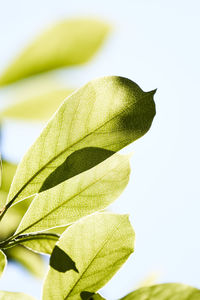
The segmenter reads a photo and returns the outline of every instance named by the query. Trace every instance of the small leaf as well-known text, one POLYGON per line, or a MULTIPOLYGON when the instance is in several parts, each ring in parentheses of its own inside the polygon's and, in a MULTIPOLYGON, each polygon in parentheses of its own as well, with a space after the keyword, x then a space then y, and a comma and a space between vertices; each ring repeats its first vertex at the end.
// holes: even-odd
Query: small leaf
POLYGON ((145 93, 133 82, 125 78, 112 76, 102 78, 92 81, 74 93, 65 100, 57 112, 49 122, 39 137, 26 154, 19 165, 11 187, 7 202, 8 206, 38 192, 42 186, 46 178, 56 169, 64 163, 69 155, 76 151, 86 147, 95 147, 102 148, 113 151, 119 150, 140 137, 146 133, 150 127, 155 113, 155 105, 153 99, 154 91, 145 93))
POLYGON ((44 93, 41 95, 12 104, 14 105, 9 106, 2 111, 0 113, 0 119, 10 118, 14 119, 31 120, 43 121, 47 121, 57 109, 64 99, 70 94, 71 94, 72 90, 66 89, 61 89, 59 90, 54 90, 50 92, 46 93, 44 93))
POLYGON ((78 272, 72 269, 63 273, 58 271, 51 267, 50 268, 44 284, 43 299, 55 299, 59 300, 64 299, 80 299, 80 293, 83 291, 94 293, 107 283, 126 260, 133 251, 134 233, 128 219, 127 215, 119 215, 108 213, 98 213, 82 219, 71 226, 64 232, 57 244, 57 246, 65 252, 72 259, 76 266, 78 272))
POLYGON ((54 187, 39 194, 35 197, 20 224, 17 230, 16 234, 43 231, 54 227, 66 225, 74 222, 84 216, 103 209, 113 202, 121 193, 127 185, 129 178, 130 169, 128 156, 124 156, 117 154, 115 154, 96 166, 54 187))
POLYGON ((6 266, 7 262, 6 256, 0 249, 0 277, 1 277, 6 266))
POLYGON ((69 20, 64 20, 54 25, 48 30, 44 31, 40 36, 36 38, 34 42, 23 51, 3 73, 0 78, 0 86, 2 86, 16 81, 39 73, 62 67, 81 64, 87 62, 97 51, 105 39, 109 30, 109 26, 103 22, 92 19, 73 19, 69 20))
POLYGON ((166 283, 168 284, 153 285, 155 286, 141 288, 129 294, 121 299, 122 300, 142 300, 146 299, 151 300, 188 300, 188 299, 192 300, 196 300, 200 299, 200 290, 197 289, 186 285, 174 283, 166 283))
POLYGON ((40 255, 29 250, 22 246, 16 246, 14 247, 6 250, 6 254, 7 253, 9 259, 14 260, 18 262, 33 275, 37 277, 42 278, 44 274, 45 270, 45 265, 44 261, 40 255))
POLYGON ((34 300, 36 299, 31 296, 24 294, 25 293, 14 292, 0 291, 0 300, 34 300))

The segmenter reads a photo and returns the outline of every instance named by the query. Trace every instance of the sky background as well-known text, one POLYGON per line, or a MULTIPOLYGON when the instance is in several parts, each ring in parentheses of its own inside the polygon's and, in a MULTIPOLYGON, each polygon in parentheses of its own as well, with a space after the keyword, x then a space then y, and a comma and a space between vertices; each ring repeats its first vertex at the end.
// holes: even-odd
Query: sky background
MULTIPOLYGON (((199 158, 200 148, 199 136, 200 120, 199 78, 200 62, 199 58, 200 48, 199 36, 200 20, 200 5, 198 0, 185 1, 137 0, 108 0, 94 1, 90 0, 56 1, 47 0, 22 1, 0 0, 0 73, 11 60, 32 38, 48 25, 63 18, 92 16, 106 21, 112 25, 113 30, 103 47, 91 62, 84 66, 72 68, 58 76, 63 86, 78 87, 94 78, 107 75, 118 75, 127 77, 136 82, 146 91, 158 89, 155 97, 157 114, 150 131, 142 138, 126 148, 123 152, 134 152, 131 162, 132 172, 128 187, 120 198, 111 207, 112 211, 129 213, 136 235, 135 252, 124 266, 102 290, 103 295, 109 299, 116 299, 128 292, 150 275, 155 274, 156 282, 180 282, 200 287, 200 220, 199 216, 200 206, 199 178, 200 162, 199 158)), ((40 132, 43 124, 27 124, 8 121, 3 125, 3 142, 1 151, 7 159, 18 161, 40 132)), ((26 272, 11 263, 0 283, 0 290, 22 291, 39 297, 42 283, 34 279, 26 272)), ((12 101, 17 93, 16 89, 10 91, 5 88, 0 91, 0 106, 5 105, 5 100, 12 101)))

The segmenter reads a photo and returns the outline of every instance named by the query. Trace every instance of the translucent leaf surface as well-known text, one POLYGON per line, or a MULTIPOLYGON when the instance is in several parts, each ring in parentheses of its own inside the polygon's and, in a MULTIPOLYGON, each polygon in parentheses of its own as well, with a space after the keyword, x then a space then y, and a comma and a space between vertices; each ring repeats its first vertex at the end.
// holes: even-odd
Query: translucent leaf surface
POLYGON ((0 119, 7 118, 17 119, 30 120, 47 121, 57 109, 61 103, 72 91, 73 90, 61 89, 59 90, 54 90, 50 92, 37 96, 35 96, 32 98, 21 101, 18 102, 8 107, 4 110, 0 112, 0 119))
POLYGON ((130 170, 129 163, 129 157, 115 154, 96 166, 87 171, 80 174, 50 189, 38 194, 32 202, 17 230, 17 234, 32 232, 43 231, 58 226, 62 226, 74 222, 84 216, 99 210, 103 209, 114 201, 122 192, 128 183, 130 170))
POLYGON ((96 147, 103 148, 108 150, 117 151, 140 137, 146 133, 150 127, 155 113, 155 105, 153 99, 154 91, 145 93, 133 82, 125 78, 112 76, 98 79, 92 81, 68 97, 54 116, 48 123, 39 137, 26 154, 18 167, 8 198, 8 202, 13 203, 31 195, 39 191, 45 179, 57 168, 66 161, 67 157, 75 151, 87 147, 96 147))
POLYGON ((31 296, 27 295, 23 293, 14 292, 0 291, 0 300, 34 300, 36 299, 31 296))
POLYGON ((200 298, 200 290, 197 289, 186 285, 173 283, 169 283, 167 284, 153 285, 155 286, 141 288, 129 294, 121 299, 122 300, 147 300, 145 299, 152 300, 199 300, 200 298))
POLYGON ((0 250, 0 277, 1 277, 7 262, 5 254, 0 250))
POLYGON ((0 86, 2 86, 33 75, 43 72, 62 67, 81 64, 87 62, 97 51, 103 42, 109 31, 109 26, 103 22, 93 19, 74 19, 70 20, 64 20, 52 26, 52 27, 45 31, 17 57, 12 63, 3 73, 0 78, 0 86))
POLYGON ((71 226, 65 231, 53 251, 50 261, 50 268, 44 284, 43 299, 55 299, 59 300, 68 299, 80 299, 81 292, 85 291, 94 293, 105 285, 127 259, 129 255, 133 252, 134 234, 133 230, 126 215, 119 215, 107 213, 100 213, 84 218, 71 226))

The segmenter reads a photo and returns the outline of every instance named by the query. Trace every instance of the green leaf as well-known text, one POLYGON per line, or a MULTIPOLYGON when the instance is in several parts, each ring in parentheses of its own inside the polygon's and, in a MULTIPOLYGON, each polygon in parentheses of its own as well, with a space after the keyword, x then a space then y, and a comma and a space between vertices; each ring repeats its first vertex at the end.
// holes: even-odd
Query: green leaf
POLYGON ((71 94, 72 90, 66 89, 61 89, 59 90, 54 90, 50 92, 37 96, 21 101, 18 102, 10 106, 9 106, 2 111, 0 113, 0 119, 8 118, 17 119, 30 120, 47 121, 57 109, 63 100, 70 94, 71 94))
POLYGON ((153 285, 155 286, 141 288, 129 294, 121 299, 122 300, 142 300, 146 299, 151 300, 188 300, 188 299, 192 300, 196 300, 200 299, 200 290, 197 289, 186 285, 174 283, 166 283, 168 284, 153 285))
POLYGON ((11 187, 7 203, 10 202, 8 206, 38 192, 46 178, 62 164, 66 161, 67 157, 75 151, 87 147, 98 147, 113 151, 119 150, 140 137, 146 133, 150 127, 155 113, 155 105, 153 99, 155 91, 144 93, 137 84, 125 78, 112 76, 98 79, 90 82, 67 98, 60 107, 58 111, 48 123, 39 137, 26 154, 19 165, 11 187))
POLYGON ((37 277, 42 278, 44 274, 45 270, 45 265, 44 261, 40 255, 29 250, 22 246, 16 246, 12 248, 6 250, 6 253, 9 259, 14 260, 18 262, 32 274, 37 277))
POLYGON ((0 249, 0 277, 1 277, 4 270, 6 266, 7 260, 5 255, 0 249))
POLYGON ((14 176, 17 168, 17 165, 4 160, 2 162, 3 177, 2 175, 2 183, 1 190, 6 191, 4 192, 9 192, 10 186, 12 182, 14 176))
POLYGON ((0 86, 2 86, 33 75, 43 72, 62 67, 76 65, 84 63, 91 59, 103 42, 109 31, 109 26, 101 21, 93 19, 73 19, 69 20, 64 20, 54 25, 50 28, 42 33, 38 38, 23 51, 3 73, 0 78, 0 86))
POLYGON ((16 165, 11 163, 4 160, 2 162, 2 183, 0 189, 0 209, 3 207, 6 201, 7 197, 10 187, 12 181, 15 173, 16 171, 17 166, 16 165))
POLYGON ((14 292, 0 291, 0 300, 34 300, 36 299, 31 296, 24 294, 25 293, 14 292))
POLYGON ((63 233, 52 254, 50 261, 50 268, 44 284, 43 299, 55 299, 59 300, 68 299, 80 299, 81 292, 86 291, 92 293, 97 291, 108 282, 126 260, 133 251, 134 233, 128 219, 128 215, 119 215, 108 213, 98 213, 82 219, 71 226, 63 233), (63 258, 62 262, 59 257, 63 258))
POLYGON ((16 234, 32 232, 44 231, 50 228, 66 225, 74 222, 84 216, 99 210, 103 209, 114 201, 122 192, 128 183, 130 170, 129 161, 129 156, 124 156, 117 154, 112 155, 112 156, 96 166, 54 187, 38 194, 32 202, 17 230, 16 234))

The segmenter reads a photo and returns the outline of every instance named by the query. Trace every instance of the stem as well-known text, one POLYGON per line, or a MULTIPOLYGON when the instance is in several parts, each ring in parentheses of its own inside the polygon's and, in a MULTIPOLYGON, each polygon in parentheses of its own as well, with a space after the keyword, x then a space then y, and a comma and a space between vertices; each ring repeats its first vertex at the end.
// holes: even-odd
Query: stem
POLYGON ((0 211, 0 221, 1 221, 3 217, 12 204, 13 202, 14 201, 7 203, 0 211))
POLYGON ((16 245, 27 241, 41 239, 49 239, 58 241, 57 240, 59 239, 60 235, 55 233, 39 233, 33 234, 34 233, 30 234, 25 234, 17 236, 15 237, 17 238, 12 238, 15 236, 13 236, 6 240, 0 243, 0 249, 5 249, 10 248, 16 245))

